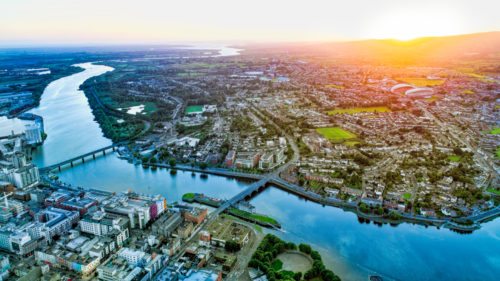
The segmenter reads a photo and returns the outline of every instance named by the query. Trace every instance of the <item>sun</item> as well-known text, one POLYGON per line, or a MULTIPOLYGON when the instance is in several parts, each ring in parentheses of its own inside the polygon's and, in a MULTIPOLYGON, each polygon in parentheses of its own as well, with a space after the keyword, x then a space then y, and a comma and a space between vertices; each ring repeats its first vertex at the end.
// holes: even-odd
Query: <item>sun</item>
POLYGON ((460 26, 460 21, 451 13, 442 13, 441 9, 437 8, 431 11, 395 10, 384 12, 373 22, 373 25, 368 28, 369 38, 385 39, 389 38, 398 40, 405 41, 421 37, 434 36, 443 36, 457 34, 461 33, 460 26))

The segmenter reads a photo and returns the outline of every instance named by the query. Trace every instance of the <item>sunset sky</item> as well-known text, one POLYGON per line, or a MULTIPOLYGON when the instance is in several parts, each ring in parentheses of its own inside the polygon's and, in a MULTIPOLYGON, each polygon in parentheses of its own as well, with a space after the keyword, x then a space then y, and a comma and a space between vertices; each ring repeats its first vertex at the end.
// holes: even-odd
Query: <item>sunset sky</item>
POLYGON ((227 0, 61 0, 0 0, 0 46, 20 45, 73 44, 156 43, 168 43, 194 41, 314 41, 353 40, 373 38, 392 38, 404 40, 422 36, 450 35, 500 30, 500 0, 431 0, 412 1, 390 0, 356 0, 352 1, 320 0, 295 1, 287 0, 255 0, 251 1, 227 0))

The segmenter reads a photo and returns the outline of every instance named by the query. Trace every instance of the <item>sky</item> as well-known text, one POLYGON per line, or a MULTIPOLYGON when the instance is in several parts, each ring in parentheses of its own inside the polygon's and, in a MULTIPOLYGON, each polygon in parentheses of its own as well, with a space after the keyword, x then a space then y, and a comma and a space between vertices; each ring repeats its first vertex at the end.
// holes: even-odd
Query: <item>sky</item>
POLYGON ((98 44, 134 43, 139 44, 150 43, 203 42, 256 42, 303 41, 329 41, 391 38, 405 40, 423 36, 440 36, 500 30, 500 0, 420 0, 416 1, 392 0, 237 0, 0 0, 0 46, 17 45, 98 44))

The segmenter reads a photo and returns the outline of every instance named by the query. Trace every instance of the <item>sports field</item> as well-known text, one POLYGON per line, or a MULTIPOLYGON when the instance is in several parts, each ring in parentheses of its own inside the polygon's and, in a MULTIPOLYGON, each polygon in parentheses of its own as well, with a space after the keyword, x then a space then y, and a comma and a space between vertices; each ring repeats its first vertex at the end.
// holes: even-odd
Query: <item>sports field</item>
POLYGON ((342 114, 353 114, 365 112, 391 112, 391 111, 388 107, 384 106, 379 106, 377 107, 360 107, 350 108, 338 109, 327 111, 328 116, 329 115, 342 114))
POLYGON ((328 84, 326 85, 325 86, 325 87, 330 88, 342 89, 345 87, 341 85, 332 84, 328 84))
POLYGON ((489 133, 489 134, 496 135, 500 134, 500 127, 498 128, 493 128, 489 133))
POLYGON ((413 77, 407 77, 405 78, 396 78, 396 80, 399 80, 412 85, 419 87, 434 86, 438 86, 444 83, 444 80, 440 79, 432 79, 413 77))
POLYGON ((341 142, 345 140, 349 140, 354 139, 357 137, 356 135, 339 127, 328 127, 326 128, 317 128, 316 131, 323 136, 329 140, 336 142, 341 142))
POLYGON ((187 106, 185 112, 187 114, 200 112, 200 114, 203 110, 203 106, 201 105, 193 105, 191 106, 187 106))

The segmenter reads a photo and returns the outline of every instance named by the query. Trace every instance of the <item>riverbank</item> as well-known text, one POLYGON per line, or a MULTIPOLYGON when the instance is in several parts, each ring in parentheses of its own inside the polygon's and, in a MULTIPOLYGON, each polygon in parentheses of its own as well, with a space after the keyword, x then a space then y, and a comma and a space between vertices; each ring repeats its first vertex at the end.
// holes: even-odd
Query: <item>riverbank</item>
MULTIPOLYGON (((348 202, 335 198, 328 197, 326 198, 318 194, 304 189, 296 185, 287 182, 281 179, 271 179, 268 185, 272 185, 303 198, 325 206, 330 206, 340 208, 346 211, 353 212, 359 217, 378 223, 396 225, 402 223, 415 223, 427 226, 442 227, 446 225, 449 229, 463 230, 455 225, 457 224, 448 224, 453 218, 436 218, 412 215, 405 213, 400 214, 401 218, 396 220, 381 216, 374 216, 361 212, 358 208, 357 202, 348 202)), ((238 178, 242 178, 250 180, 258 180, 263 178, 263 175, 242 173, 220 168, 210 168, 202 169, 194 167, 180 165, 176 165, 175 168, 181 170, 238 178)), ((478 229, 481 221, 493 218, 500 216, 500 205, 492 209, 476 215, 464 218, 465 219, 472 219, 477 226, 467 229, 471 230, 478 229), (473 218, 478 218, 477 221, 473 218)), ((170 168, 168 164, 152 164, 148 166, 155 166, 159 167, 170 168)))
MULTIPOLYGON (((282 226, 274 219, 266 215, 260 214, 239 209, 235 207, 229 207, 225 212, 229 214, 245 221, 260 225, 261 226, 273 229, 278 229, 282 226)), ((218 208, 226 201, 211 197, 198 193, 187 193, 182 196, 182 201, 189 203, 196 203, 204 205, 215 208, 218 208)))

